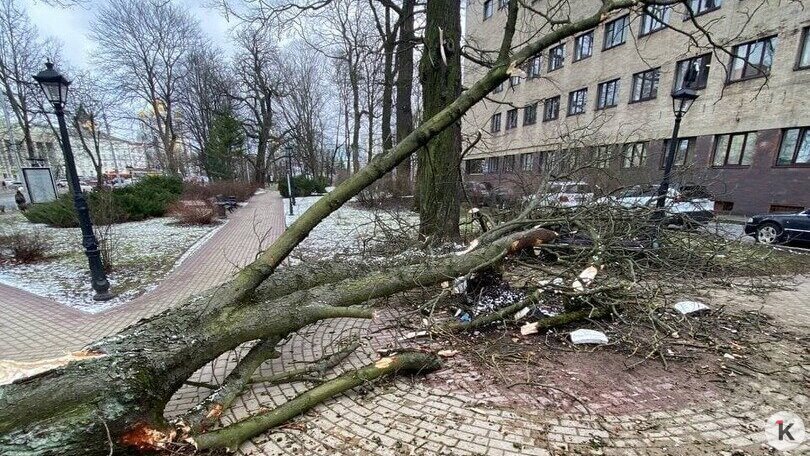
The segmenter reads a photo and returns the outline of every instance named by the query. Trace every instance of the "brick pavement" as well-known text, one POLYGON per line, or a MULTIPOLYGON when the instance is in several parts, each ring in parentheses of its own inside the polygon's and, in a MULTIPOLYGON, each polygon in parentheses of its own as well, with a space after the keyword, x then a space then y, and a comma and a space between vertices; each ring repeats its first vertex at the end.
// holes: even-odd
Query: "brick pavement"
MULTIPOLYGON (((809 409, 807 392, 787 393, 782 382, 787 376, 799 381, 810 377, 810 367, 804 360, 776 375, 762 375, 750 381, 746 392, 732 391, 719 397, 697 393, 693 403, 630 413, 611 413, 608 407, 597 412, 578 406, 564 413, 554 408, 499 404, 485 391, 460 392, 441 388, 426 380, 405 378, 349 392, 314 408, 289 427, 271 431, 242 445, 240 454, 295 455, 519 455, 589 454, 620 455, 714 455, 769 454, 762 446, 761 421, 786 403, 795 413, 809 409)), ((263 226, 276 227, 284 221, 279 198, 273 193, 254 198, 248 208, 236 213, 231 222, 152 292, 116 310, 90 317, 69 309, 59 308, 15 290, 0 289, 0 345, 3 357, 27 358, 57 354, 117 329, 135 319, 162 310, 191 293, 223 280, 234 270, 225 257, 238 265, 250 260, 255 250, 252 222, 253 209, 269 207, 269 211, 255 211, 263 226)), ((270 375, 318 358, 338 340, 354 334, 362 337, 363 347, 352 355, 335 372, 362 366, 375 358, 376 351, 390 341, 378 331, 385 322, 350 319, 336 319, 315 324, 294 335, 280 348, 281 357, 266 362, 259 370, 262 375, 270 375)), ((810 280, 800 277, 797 290, 775 293, 761 299, 741 298, 731 293, 716 294, 710 304, 763 310, 805 337, 810 323, 808 303, 810 280)), ((222 419, 226 423, 264 407, 277 406, 308 388, 301 382, 272 387, 255 383, 222 419)), ((243 347, 222 356, 195 374, 191 380, 213 383, 221 381, 248 347, 243 347)), ((209 390, 188 386, 179 390, 167 408, 168 415, 176 415, 197 403, 209 390)), ((810 454, 808 443, 790 454, 810 454)))

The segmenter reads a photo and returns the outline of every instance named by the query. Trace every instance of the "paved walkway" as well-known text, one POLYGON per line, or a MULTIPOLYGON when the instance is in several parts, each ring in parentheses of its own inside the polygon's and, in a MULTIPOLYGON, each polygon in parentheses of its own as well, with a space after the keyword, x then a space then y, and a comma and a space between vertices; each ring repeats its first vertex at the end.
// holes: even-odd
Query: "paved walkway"
MULTIPOLYGON (((460 369, 439 371, 425 379, 401 379, 352 391, 322 404, 284 428, 267 433, 243 445, 241 454, 294 455, 510 455, 599 454, 630 455, 763 454, 761 424, 775 410, 787 408, 799 413, 810 408, 806 391, 793 393, 783 388, 786 378, 798 383, 810 377, 810 369, 805 358, 776 375, 753 377, 745 390, 730 391, 677 377, 645 375, 643 370, 602 379, 614 392, 602 394, 582 406, 565 395, 538 389, 525 397, 500 396, 476 385, 476 372, 460 369), (561 411, 557 405, 568 401, 567 411, 561 411), (745 453, 731 453, 741 448, 745 453)), ((248 207, 240 210, 206 245, 190 257, 155 290, 115 310, 96 315, 82 314, 15 289, 0 288, 0 358, 30 359, 62 354, 141 318, 166 309, 192 293, 226 280, 235 267, 251 260, 257 247, 253 228, 254 218, 261 231, 272 228, 271 242, 283 227, 283 208, 276 192, 253 197, 248 207)), ((362 336, 363 346, 339 367, 338 371, 364 365, 393 340, 384 315, 372 322, 352 319, 329 320, 306 328, 295 335, 281 348, 282 357, 264 363, 260 374, 269 376, 332 351, 336 341, 352 335, 362 336)), ((716 295, 710 304, 764 310, 805 338, 810 328, 810 280, 801 277, 798 291, 775 293, 762 300, 716 295)), ((256 383, 223 418, 226 423, 260 409, 281 404, 309 387, 301 382, 273 387, 256 383)), ((247 349, 243 347, 225 354, 195 374, 192 380, 214 383, 221 381, 247 349)), ((210 391, 203 388, 183 387, 167 407, 167 414, 177 414, 193 406, 210 391)), ((589 361, 558 367, 571 383, 589 361)), ((810 454, 808 443, 790 454, 810 454)), ((604 351, 591 354, 596 357, 607 356, 604 351)), ((565 389, 565 381, 554 384, 565 389)))

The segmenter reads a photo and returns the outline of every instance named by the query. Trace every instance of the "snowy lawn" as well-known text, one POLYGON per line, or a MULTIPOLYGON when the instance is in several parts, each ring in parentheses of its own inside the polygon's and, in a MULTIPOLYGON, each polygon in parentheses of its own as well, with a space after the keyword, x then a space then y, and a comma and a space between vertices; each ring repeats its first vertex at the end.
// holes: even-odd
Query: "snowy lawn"
POLYGON ((44 225, 30 223, 19 213, 0 216, 0 234, 16 232, 38 233, 48 240, 48 258, 32 264, 0 263, 0 282, 35 294, 53 299, 63 304, 88 312, 98 312, 126 302, 154 288, 171 270, 205 241, 222 225, 208 226, 180 226, 171 218, 161 218, 115 225, 111 228, 114 248, 113 259, 114 269, 108 276, 112 291, 118 295, 114 299, 104 302, 93 301, 87 259, 84 253, 80 229, 51 228, 44 225))

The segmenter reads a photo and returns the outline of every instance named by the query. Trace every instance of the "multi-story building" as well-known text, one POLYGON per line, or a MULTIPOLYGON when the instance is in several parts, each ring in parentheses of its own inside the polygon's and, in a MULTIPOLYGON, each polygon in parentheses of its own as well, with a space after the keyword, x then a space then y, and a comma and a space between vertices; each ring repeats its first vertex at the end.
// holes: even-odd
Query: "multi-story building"
MULTIPOLYGON (((524 75, 514 76, 468 113, 462 126, 466 135, 484 132, 481 142, 465 156, 463 170, 467 179, 514 187, 534 185, 539 178, 588 180, 608 191, 628 184, 661 182, 665 149, 672 134, 674 119, 671 91, 682 86, 688 68, 700 95, 682 121, 675 162, 677 183, 704 185, 716 196, 716 210, 740 214, 810 208, 810 12, 797 2, 718 0, 691 0, 692 20, 683 4, 615 11, 595 28, 550 46, 526 64, 524 75), (708 31, 712 44, 693 22, 708 31)), ((505 0, 471 0, 466 13, 466 42, 482 50, 498 50, 506 18, 505 0)), ((514 43, 521 42, 548 31, 546 20, 522 8, 514 43)), ((577 0, 558 10, 573 18, 592 14, 602 2, 577 0)), ((486 69, 467 62, 464 75, 467 86, 479 78, 486 69)), ((548 10, 550 0, 531 2, 534 11, 548 10)))

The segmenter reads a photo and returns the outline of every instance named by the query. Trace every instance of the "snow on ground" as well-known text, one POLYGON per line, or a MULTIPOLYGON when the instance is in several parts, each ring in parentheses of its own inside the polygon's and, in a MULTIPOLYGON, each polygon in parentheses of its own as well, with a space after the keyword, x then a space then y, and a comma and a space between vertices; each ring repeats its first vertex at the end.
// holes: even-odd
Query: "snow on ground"
POLYGON ((0 217, 0 233, 21 232, 38 233, 48 240, 50 258, 33 264, 0 263, 0 282, 56 301, 68 306, 93 313, 108 309, 128 301, 152 289, 177 265, 207 240, 220 226, 180 226, 171 218, 160 218, 114 225, 112 231, 114 250, 114 271, 108 274, 111 290, 118 295, 110 301, 98 302, 92 300, 93 291, 90 285, 89 268, 82 244, 80 228, 52 228, 44 225, 29 223, 20 213, 0 217))
MULTIPOLYGON (((299 246, 294 253, 320 258, 330 258, 335 255, 357 255, 365 252, 367 248, 385 239, 386 232, 391 235, 413 234, 418 224, 418 215, 408 210, 371 210, 361 208, 350 202, 337 210, 319 224, 299 246)), ((286 217, 286 223, 288 227, 322 196, 311 196, 309 197, 297 197, 293 211, 293 215, 289 215, 289 200, 284 198, 284 206, 286 217)))

